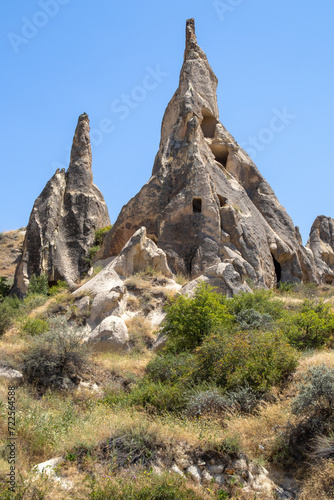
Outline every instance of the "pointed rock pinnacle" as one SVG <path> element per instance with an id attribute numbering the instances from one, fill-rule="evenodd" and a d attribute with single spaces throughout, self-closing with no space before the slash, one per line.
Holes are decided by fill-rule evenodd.
<path id="1" fill-rule="evenodd" d="M 166 253 L 169 266 L 174 273 L 180 272 L 193 278 L 203 275 L 222 292 L 230 294 L 247 289 L 243 279 L 248 278 L 261 286 L 272 287 L 280 281 L 316 281 L 311 253 L 302 246 L 292 221 L 272 190 L 248 155 L 241 148 L 219 120 L 216 91 L 218 81 L 203 50 L 197 44 L 194 19 L 189 19 L 186 24 L 185 56 L 180 74 L 179 86 L 167 107 L 162 123 L 160 144 L 150 180 L 144 185 L 140 192 L 123 207 L 112 229 L 105 237 L 102 248 L 96 257 L 105 258 L 118 255 L 122 248 L 139 227 L 145 226 L 148 236 Z"/>
<path id="2" fill-rule="evenodd" d="M 92 165 L 92 157 L 89 132 L 90 130 L 88 114 L 84 113 L 79 116 L 73 140 L 69 167 L 66 174 L 67 180 L 67 189 L 72 190 L 73 188 L 85 191 L 89 190 L 93 182 Z"/>
<path id="3" fill-rule="evenodd" d="M 194 48 L 194 46 L 197 46 L 197 41 L 195 31 L 195 20 L 192 18 L 186 21 L 186 39 L 185 58 L 186 58 L 190 50 Z"/>

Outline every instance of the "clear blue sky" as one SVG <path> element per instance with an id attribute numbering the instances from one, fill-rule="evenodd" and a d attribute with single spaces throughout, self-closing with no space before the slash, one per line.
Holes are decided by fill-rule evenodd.
<path id="1" fill-rule="evenodd" d="M 121 2 L 106 0 L 16 0 L 12 2 L 2 1 L 0 7 L 1 31 L 2 90 L 1 123 L 2 159 L 0 209 L 0 231 L 18 228 L 27 224 L 34 201 L 58 166 L 68 166 L 68 154 L 79 113 L 89 113 L 94 140 L 92 146 L 94 180 L 106 199 L 111 219 L 115 220 L 121 208 L 149 179 L 159 143 L 161 122 L 164 111 L 177 86 L 183 58 L 185 22 L 188 17 L 195 17 L 197 38 L 219 80 L 218 99 L 221 121 L 250 154 L 301 232 L 305 244 L 313 220 L 320 214 L 334 217 L 333 194 L 333 159 L 331 154 L 334 132 L 334 29 L 334 2 L 327 0 L 320 2 L 308 0 L 183 0 L 163 2 L 145 0 Z M 282 126 L 271 128 L 276 113 L 286 114 Z M 134 96 L 127 102 L 127 95 Z"/>

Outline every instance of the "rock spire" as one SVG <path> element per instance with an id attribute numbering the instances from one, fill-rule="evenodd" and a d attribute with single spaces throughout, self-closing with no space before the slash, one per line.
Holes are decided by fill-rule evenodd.
<path id="1" fill-rule="evenodd" d="M 231 264 L 242 280 L 248 278 L 259 284 L 272 288 L 280 280 L 292 282 L 317 280 L 312 256 L 302 245 L 298 230 L 270 187 L 248 155 L 219 121 L 216 92 L 218 81 L 209 64 L 206 55 L 197 44 L 194 20 L 190 18 L 186 25 L 186 45 L 178 88 L 168 105 L 162 121 L 160 146 L 154 162 L 152 176 L 136 196 L 123 207 L 112 229 L 106 237 L 98 258 L 118 255 L 121 249 L 138 228 L 145 226 L 149 237 L 166 253 L 169 266 L 174 273 L 181 272 L 193 278 L 200 276 L 207 269 L 222 263 Z"/>
<path id="2" fill-rule="evenodd" d="M 30 277 L 34 274 L 46 273 L 50 283 L 65 279 L 71 286 L 78 282 L 87 268 L 86 259 L 89 247 L 93 246 L 95 231 L 110 224 L 108 212 L 103 196 L 93 182 L 91 150 L 89 132 L 89 116 L 85 113 L 79 116 L 73 140 L 70 163 L 68 169 L 57 170 L 36 200 L 31 213 L 23 246 L 23 252 L 16 270 L 13 291 L 21 296 L 26 293 Z"/>

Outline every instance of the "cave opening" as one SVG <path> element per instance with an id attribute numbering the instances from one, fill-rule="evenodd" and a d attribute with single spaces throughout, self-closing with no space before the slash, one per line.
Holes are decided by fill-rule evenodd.
<path id="1" fill-rule="evenodd" d="M 221 208 L 222 207 L 225 206 L 227 201 L 226 198 L 218 194 L 217 195 L 219 200 L 219 204 Z"/>
<path id="2" fill-rule="evenodd" d="M 210 148 L 214 156 L 216 161 L 221 164 L 224 168 L 226 168 L 228 156 L 228 150 L 226 146 L 222 144 L 212 144 L 211 143 Z"/>
<path id="3" fill-rule="evenodd" d="M 202 199 L 197 197 L 198 198 L 193 198 L 193 213 L 201 213 L 202 211 Z"/>
<path id="4" fill-rule="evenodd" d="M 204 107 L 202 111 L 203 119 L 201 125 L 202 130 L 204 135 L 204 137 L 210 138 L 214 138 L 216 127 L 217 121 L 210 111 L 205 108 Z"/>
<path id="5" fill-rule="evenodd" d="M 274 265 L 275 271 L 275 272 L 277 280 L 277 286 L 281 281 L 281 276 L 282 272 L 280 263 L 276 260 L 273 254 L 272 255 Z"/>

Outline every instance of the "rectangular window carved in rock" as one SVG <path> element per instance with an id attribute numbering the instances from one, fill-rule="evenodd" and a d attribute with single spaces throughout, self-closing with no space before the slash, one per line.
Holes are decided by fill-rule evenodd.
<path id="1" fill-rule="evenodd" d="M 193 198 L 193 213 L 201 213 L 202 211 L 202 199 L 200 198 Z"/>

